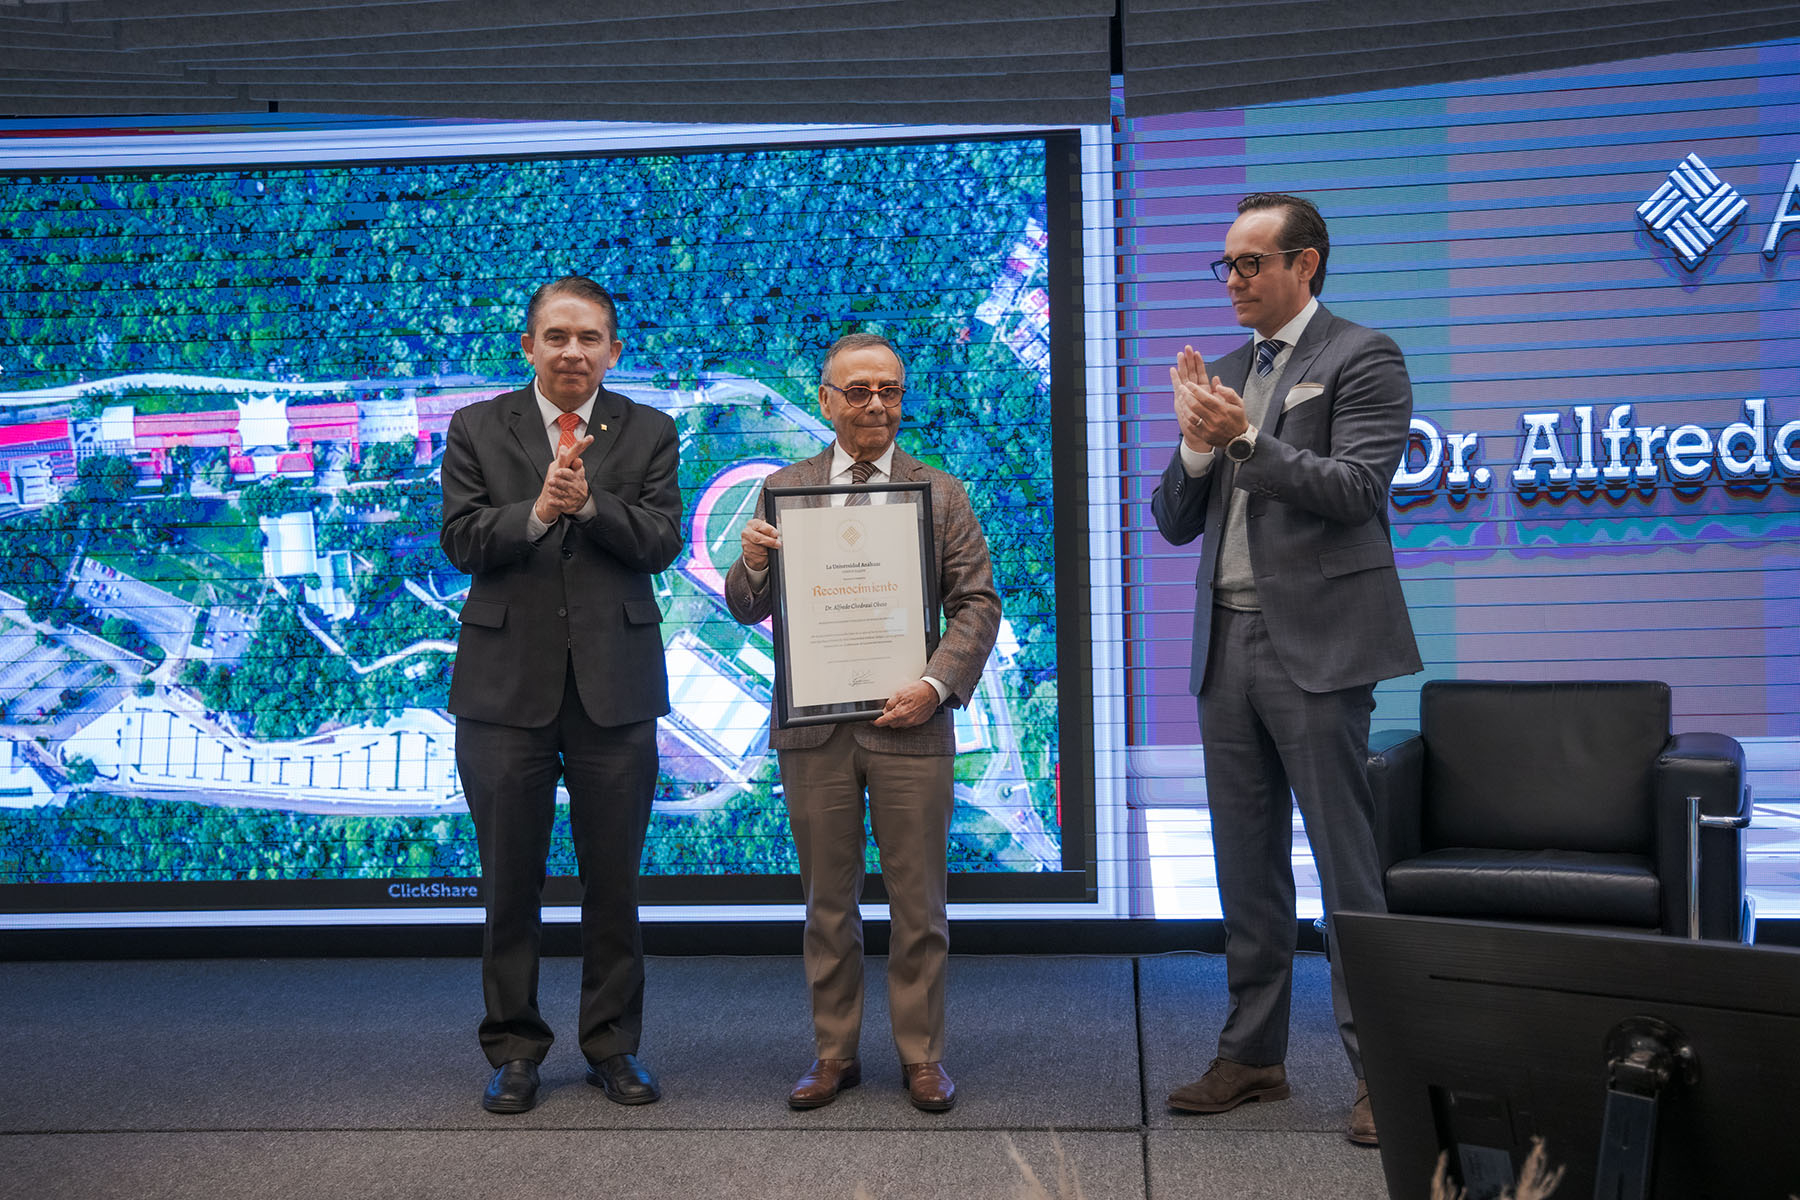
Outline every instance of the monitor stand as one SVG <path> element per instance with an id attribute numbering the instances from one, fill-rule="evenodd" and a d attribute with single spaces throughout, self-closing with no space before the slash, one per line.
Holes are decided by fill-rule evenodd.
<path id="1" fill-rule="evenodd" d="M 1597 1200 L 1649 1200 L 1659 1107 L 1662 1093 L 1671 1083 L 1696 1083 L 1700 1064 L 1681 1030 L 1655 1018 L 1639 1016 L 1620 1023 L 1609 1033 L 1606 1044 L 1607 1086 L 1601 1142 L 1594 1195 Z"/>

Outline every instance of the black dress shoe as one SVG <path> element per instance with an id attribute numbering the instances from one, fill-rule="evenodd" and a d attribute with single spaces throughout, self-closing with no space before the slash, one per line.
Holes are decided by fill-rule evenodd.
<path id="1" fill-rule="evenodd" d="M 496 1070 L 485 1090 L 481 1101 L 483 1109 L 498 1114 L 514 1114 L 528 1111 L 535 1106 L 540 1082 L 537 1062 L 527 1059 L 515 1059 L 505 1063 Z"/>
<path id="2" fill-rule="evenodd" d="M 654 1078 L 649 1071 L 640 1065 L 632 1053 L 612 1055 L 587 1069 L 587 1079 L 590 1084 L 602 1088 L 608 1098 L 617 1103 L 627 1105 L 647 1104 L 660 1099 L 660 1091 Z"/>

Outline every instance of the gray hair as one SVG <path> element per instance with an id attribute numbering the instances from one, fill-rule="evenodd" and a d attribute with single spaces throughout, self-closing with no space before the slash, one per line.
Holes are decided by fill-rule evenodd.
<path id="1" fill-rule="evenodd" d="M 827 352 L 820 371 L 820 385 L 827 385 L 832 382 L 830 376 L 832 362 L 839 353 L 875 347 L 885 348 L 893 354 L 900 367 L 900 382 L 905 383 L 906 367 L 904 358 L 890 340 L 879 334 L 858 331 L 843 335 L 834 342 Z"/>

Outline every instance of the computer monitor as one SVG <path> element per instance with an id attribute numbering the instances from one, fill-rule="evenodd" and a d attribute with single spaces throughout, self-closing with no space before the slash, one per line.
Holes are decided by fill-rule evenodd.
<path id="1" fill-rule="evenodd" d="M 1512 1183 L 1536 1136 L 1544 1138 L 1549 1163 L 1567 1168 L 1556 1199 L 1596 1196 L 1596 1179 L 1607 1177 L 1607 1197 L 1643 1195 L 1672 1200 L 1782 1200 L 1800 1193 L 1800 951 L 1618 932 L 1585 931 L 1408 916 L 1345 913 L 1336 916 L 1334 952 L 1341 956 L 1381 1143 L 1382 1163 L 1391 1200 L 1426 1198 L 1440 1152 L 1447 1152 L 1451 1175 L 1474 1200 L 1494 1196 Z"/>

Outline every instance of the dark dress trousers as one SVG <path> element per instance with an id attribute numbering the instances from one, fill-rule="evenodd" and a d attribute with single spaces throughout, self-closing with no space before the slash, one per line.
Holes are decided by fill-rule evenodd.
<path id="1" fill-rule="evenodd" d="M 449 706 L 457 721 L 457 763 L 479 841 L 485 905 L 482 1047 L 494 1066 L 519 1057 L 541 1061 L 554 1036 L 539 1014 L 537 993 L 541 900 L 559 776 L 569 792 L 571 829 L 582 879 L 582 974 L 579 1043 L 589 1062 L 636 1051 L 641 1030 L 644 964 L 637 917 L 638 869 L 657 776 L 656 719 L 670 710 L 654 575 L 670 566 L 682 548 L 677 433 L 668 415 L 601 388 L 586 432 L 595 439 L 582 457 L 595 510 L 590 518 L 562 517 L 534 542 L 526 524 L 553 456 L 533 390 L 529 387 L 457 411 L 449 427 L 442 471 L 444 553 L 473 580 L 464 607 Z"/>
<path id="2" fill-rule="evenodd" d="M 1177 546 L 1202 537 L 1189 682 L 1198 697 L 1208 796 L 1225 929 L 1231 1010 L 1219 1042 L 1222 1057 L 1255 1066 L 1280 1062 L 1286 1050 L 1295 926 L 1295 892 L 1290 862 L 1292 809 L 1297 801 L 1321 880 L 1325 911 L 1384 909 L 1365 764 L 1375 682 L 1422 669 L 1392 552 L 1387 513 L 1389 486 L 1408 439 L 1412 391 L 1400 350 L 1388 336 L 1333 316 L 1321 305 L 1301 334 L 1274 384 L 1252 456 L 1239 466 L 1217 452 L 1208 471 L 1190 479 L 1177 450 L 1151 500 L 1152 513 L 1163 536 Z M 1247 543 L 1260 613 L 1215 608 L 1213 592 L 1231 485 L 1245 492 Z M 1248 342 L 1216 363 L 1211 372 L 1242 395 L 1255 356 Z M 1334 1006 L 1346 1052 L 1360 1077 L 1360 1059 L 1340 971 L 1332 964 Z"/>

